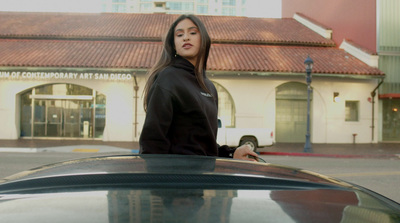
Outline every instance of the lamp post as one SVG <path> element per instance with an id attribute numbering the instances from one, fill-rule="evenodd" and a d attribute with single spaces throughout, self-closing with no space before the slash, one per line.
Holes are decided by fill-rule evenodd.
<path id="1" fill-rule="evenodd" d="M 137 120 L 137 105 L 138 97 L 137 92 L 138 94 L 139 87 L 137 83 L 136 74 L 134 74 L 134 78 L 135 84 L 134 88 L 135 94 L 134 99 L 135 97 L 135 123 L 134 121 L 135 129 L 134 137 L 136 138 L 137 136 L 137 127 L 138 123 Z"/>
<path id="2" fill-rule="evenodd" d="M 304 62 L 306 69 L 306 75 L 307 91 L 308 95 L 307 102 L 307 125 L 306 140 L 304 148 L 304 152 L 309 153 L 313 152 L 312 151 L 312 149 L 310 141 L 310 97 L 312 90 L 310 85 L 312 81 L 312 77 L 311 75 L 313 64 L 313 60 L 312 60 L 309 55 Z"/>

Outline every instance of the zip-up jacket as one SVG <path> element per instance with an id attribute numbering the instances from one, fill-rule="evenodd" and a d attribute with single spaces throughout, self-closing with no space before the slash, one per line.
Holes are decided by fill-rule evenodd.
<path id="1" fill-rule="evenodd" d="M 216 143 L 218 106 L 218 95 L 215 87 L 208 78 L 204 75 L 204 81 L 207 87 L 210 92 L 206 92 L 198 83 L 194 71 L 194 66 L 184 58 L 177 56 L 173 64 L 167 67 L 158 74 L 148 93 L 147 102 L 147 111 L 145 121 L 140 138 L 140 153 L 145 154 L 174 154 L 195 155 L 216 156 L 231 157 L 233 150 L 226 146 L 221 147 Z"/>

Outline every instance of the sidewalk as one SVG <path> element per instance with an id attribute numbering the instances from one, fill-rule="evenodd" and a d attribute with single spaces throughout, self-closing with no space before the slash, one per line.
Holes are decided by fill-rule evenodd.
<path id="1" fill-rule="evenodd" d="M 273 155 L 296 156 L 317 156 L 321 157 L 354 158 L 393 158 L 400 159 L 400 143 L 378 143 L 374 144 L 370 143 L 360 144 L 312 144 L 312 153 L 304 153 L 304 143 L 279 143 L 275 145 L 270 147 L 259 148 L 258 151 L 262 155 Z"/>
<path id="2" fill-rule="evenodd" d="M 137 142 L 106 142 L 99 140 L 75 140 L 61 139 L 53 140 L 31 139 L 20 139 L 16 140 L 0 140 L 0 152 L 75 152 L 98 153 L 138 153 L 139 146 Z"/>
<path id="3" fill-rule="evenodd" d="M 259 148 L 258 152 L 262 155 L 300 156 L 309 156 L 347 158 L 389 158 L 400 159 L 400 143 L 354 144 L 312 144 L 312 153 L 304 153 L 304 143 L 278 143 L 270 147 Z M 0 152 L 46 152 L 50 151 L 61 152 L 109 152 L 138 153 L 139 149 L 139 146 L 137 142 L 106 142 L 99 140 L 69 140 L 65 139 L 51 140 L 29 139 L 19 139 L 17 140 L 0 140 Z"/>

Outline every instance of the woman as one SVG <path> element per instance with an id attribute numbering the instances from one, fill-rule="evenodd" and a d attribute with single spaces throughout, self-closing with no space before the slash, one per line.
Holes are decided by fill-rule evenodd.
<path id="1" fill-rule="evenodd" d="M 220 146 L 216 144 L 218 105 L 218 95 L 215 87 L 205 74 L 211 41 L 203 23 L 196 17 L 192 15 L 182 15 L 172 24 L 165 38 L 161 56 L 156 64 L 149 72 L 149 77 L 144 92 L 144 106 L 146 113 L 146 118 L 140 138 L 140 154 L 177 154 L 231 157 L 238 159 L 255 160 L 248 158 L 248 155 L 257 156 L 248 146 L 243 146 L 236 149 L 232 149 L 226 146 Z"/>

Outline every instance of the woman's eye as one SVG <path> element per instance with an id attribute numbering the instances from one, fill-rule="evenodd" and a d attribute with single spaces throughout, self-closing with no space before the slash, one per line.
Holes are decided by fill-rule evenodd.
<path id="1" fill-rule="evenodd" d="M 191 35 L 196 35 L 198 33 L 196 32 L 191 32 Z"/>

